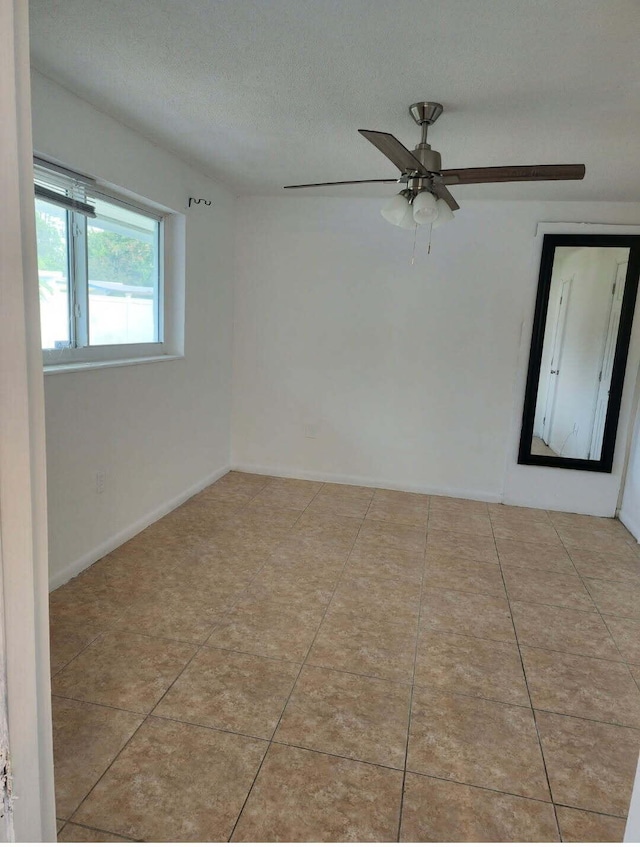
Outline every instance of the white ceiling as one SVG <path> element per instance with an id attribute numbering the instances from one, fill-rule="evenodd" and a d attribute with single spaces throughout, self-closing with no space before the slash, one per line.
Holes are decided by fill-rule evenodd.
<path id="1" fill-rule="evenodd" d="M 281 186 L 289 183 L 393 177 L 396 169 L 356 131 L 360 127 L 391 132 L 410 148 L 418 142 L 418 130 L 406 110 L 416 100 L 442 101 L 446 111 L 429 135 L 432 145 L 442 153 L 444 167 L 585 162 L 588 176 L 581 182 L 456 187 L 456 199 L 475 198 L 640 200 L 640 2 L 636 0 L 212 0 L 31 0 L 32 57 L 38 70 L 242 194 L 282 193 Z M 322 193 L 358 196 L 389 194 L 392 185 L 372 189 L 324 189 Z"/>

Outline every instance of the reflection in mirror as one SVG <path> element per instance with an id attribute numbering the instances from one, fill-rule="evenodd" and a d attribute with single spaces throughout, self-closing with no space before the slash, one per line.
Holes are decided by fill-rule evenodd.
<path id="1" fill-rule="evenodd" d="M 640 267 L 640 236 L 548 235 L 544 239 L 520 447 L 519 462 L 610 472 Z"/>
<path id="2" fill-rule="evenodd" d="M 531 450 L 533 454 L 597 460 L 601 458 L 605 422 L 629 256 L 629 248 L 577 246 L 556 248 L 550 288 Z"/>

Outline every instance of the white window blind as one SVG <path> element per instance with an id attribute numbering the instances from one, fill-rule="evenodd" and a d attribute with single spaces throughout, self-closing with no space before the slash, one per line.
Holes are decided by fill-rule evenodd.
<path id="1" fill-rule="evenodd" d="M 70 211 L 76 211 L 88 217 L 95 217 L 95 208 L 91 201 L 95 184 L 92 179 L 66 169 L 38 158 L 34 156 L 34 173 L 35 193 L 36 197 L 54 204 Z"/>

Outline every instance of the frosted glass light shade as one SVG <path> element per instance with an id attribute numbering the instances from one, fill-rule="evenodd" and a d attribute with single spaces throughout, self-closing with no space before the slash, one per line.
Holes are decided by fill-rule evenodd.
<path id="1" fill-rule="evenodd" d="M 432 222 L 432 227 L 435 228 L 449 221 L 453 220 L 454 214 L 446 202 L 442 199 L 438 199 L 436 203 L 437 213 L 437 218 Z"/>
<path id="2" fill-rule="evenodd" d="M 417 194 L 413 202 L 413 218 L 417 224 L 422 224 L 434 221 L 438 213 L 436 199 L 429 191 L 425 190 Z"/>
<path id="3" fill-rule="evenodd" d="M 390 223 L 397 226 L 401 226 L 401 223 L 407 212 L 411 210 L 410 204 L 405 196 L 401 192 L 392 198 L 389 202 L 385 204 L 381 210 L 382 216 Z"/>
<path id="4" fill-rule="evenodd" d="M 401 221 L 398 226 L 405 229 L 412 229 L 416 227 L 416 223 L 414 219 L 413 210 L 412 206 L 408 205 L 405 215 Z"/>

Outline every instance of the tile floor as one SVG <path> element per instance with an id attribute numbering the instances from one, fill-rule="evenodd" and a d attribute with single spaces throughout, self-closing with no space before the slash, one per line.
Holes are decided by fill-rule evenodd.
<path id="1" fill-rule="evenodd" d="M 640 548 L 618 521 L 423 495 L 251 475 L 233 472 L 51 594 L 52 660 L 57 802 L 61 841 L 565 841 L 621 841 L 640 744 Z"/>

